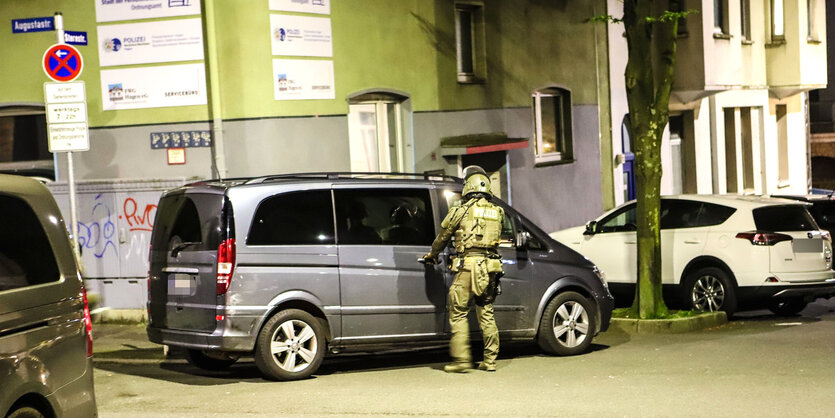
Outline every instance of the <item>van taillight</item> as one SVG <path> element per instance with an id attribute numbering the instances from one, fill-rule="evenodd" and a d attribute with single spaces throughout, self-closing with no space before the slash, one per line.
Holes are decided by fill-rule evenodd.
<path id="1" fill-rule="evenodd" d="M 84 316 L 87 352 L 87 357 L 92 357 L 93 355 L 92 322 L 88 302 L 87 294 L 86 289 L 82 287 L 83 307 Z"/>
<path id="2" fill-rule="evenodd" d="M 736 238 L 749 240 L 753 245 L 768 246 L 772 246 L 780 242 L 793 240 L 791 236 L 786 234 L 766 232 L 749 231 L 747 232 L 741 232 L 736 235 Z"/>
<path id="3" fill-rule="evenodd" d="M 218 247 L 217 268 L 217 286 L 216 284 L 217 295 L 223 295 L 228 291 L 234 270 L 236 255 L 236 248 L 235 239 L 231 238 L 223 241 Z"/>

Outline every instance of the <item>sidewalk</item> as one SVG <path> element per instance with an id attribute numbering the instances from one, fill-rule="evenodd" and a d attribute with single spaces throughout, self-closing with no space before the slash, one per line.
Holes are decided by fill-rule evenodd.
<path id="1" fill-rule="evenodd" d="M 174 361 L 174 362 L 185 361 L 181 356 L 175 356 L 165 357 L 163 346 L 149 341 L 145 329 L 145 324 L 107 324 L 99 323 L 93 325 L 93 335 L 94 363 L 156 363 Z"/>

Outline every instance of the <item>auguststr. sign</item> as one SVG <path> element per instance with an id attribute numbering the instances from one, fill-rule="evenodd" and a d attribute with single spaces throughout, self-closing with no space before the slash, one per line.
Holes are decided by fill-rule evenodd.
<path id="1" fill-rule="evenodd" d="M 104 22 L 153 18 L 192 15 L 199 15 L 201 12 L 200 0 L 95 0 L 96 14 L 97 22 Z"/>
<path id="2" fill-rule="evenodd" d="M 21 19 L 12 19 L 12 32 L 15 33 L 40 32 L 45 31 L 55 31 L 53 17 L 49 17 L 41 17 Z"/>
<path id="3" fill-rule="evenodd" d="M 109 66 L 164 62 L 195 60 L 203 60 L 202 22 L 200 18 L 111 25 L 102 25 L 97 28 L 98 33 L 100 66 Z"/>
<path id="4" fill-rule="evenodd" d="M 104 70 L 100 70 L 101 82 L 102 109 L 110 110 L 148 108 L 195 105 L 205 105 L 207 101 L 205 70 L 204 64 L 194 64 L 172 65 L 149 67 Z"/>

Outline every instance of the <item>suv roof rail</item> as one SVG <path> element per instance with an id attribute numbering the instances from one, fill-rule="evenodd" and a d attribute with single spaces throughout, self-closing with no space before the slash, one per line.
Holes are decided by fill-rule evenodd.
<path id="1" fill-rule="evenodd" d="M 272 175 L 249 179 L 245 184 L 255 184 L 278 180 L 295 179 L 324 179 L 331 180 L 356 178 L 354 179 L 373 178 L 397 178 L 451 181 L 459 183 L 463 181 L 458 177 L 440 174 L 422 173 L 371 172 L 309 172 L 307 173 L 293 173 Z"/>

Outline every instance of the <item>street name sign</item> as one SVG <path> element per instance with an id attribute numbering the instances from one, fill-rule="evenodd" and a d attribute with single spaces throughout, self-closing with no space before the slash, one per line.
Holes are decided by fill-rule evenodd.
<path id="1" fill-rule="evenodd" d="M 53 16 L 43 17 L 17 19 L 12 19 L 12 33 L 21 33 L 36 32 L 51 31 L 55 30 Z"/>

